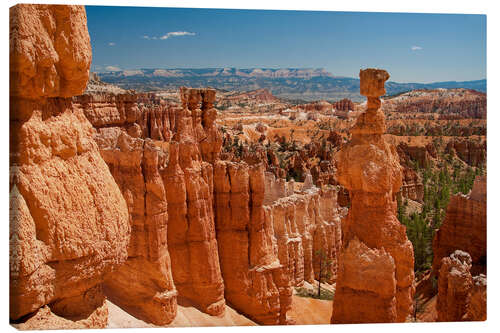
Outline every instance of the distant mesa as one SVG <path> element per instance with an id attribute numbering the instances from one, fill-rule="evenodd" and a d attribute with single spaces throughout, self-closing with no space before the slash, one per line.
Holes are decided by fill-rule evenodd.
<path id="1" fill-rule="evenodd" d="M 103 81 L 115 84 L 125 89 L 133 89 L 138 91 L 176 89 L 181 86 L 202 87 L 210 86 L 219 89 L 238 91 L 249 91 L 257 89 L 267 89 L 276 96 L 283 99 L 301 99 L 305 101 L 323 100 L 335 101 L 347 98 L 355 102 L 364 101 L 359 91 L 359 79 L 335 75 L 322 68 L 237 68 L 227 67 L 225 68 L 171 68 L 132 69 L 117 71 L 100 71 L 99 73 Z M 386 87 L 386 95 L 390 96 L 416 89 L 459 88 L 472 89 L 482 92 L 486 92 L 486 79 L 480 80 L 459 82 L 453 81 L 429 83 L 428 84 L 387 82 Z"/>

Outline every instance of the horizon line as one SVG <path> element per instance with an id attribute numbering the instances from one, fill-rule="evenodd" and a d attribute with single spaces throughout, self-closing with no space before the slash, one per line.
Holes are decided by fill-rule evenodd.
<path id="1" fill-rule="evenodd" d="M 97 73 L 108 73 L 129 71 L 148 70 L 191 70 L 195 69 L 199 70 L 208 69 L 212 70 L 223 69 L 252 70 L 250 69 L 277 70 L 284 69 L 305 70 L 324 70 L 335 78 L 349 79 L 360 80 L 356 77 L 337 75 L 332 73 L 324 68 L 320 67 L 274 67 L 245 67 L 247 68 L 239 67 L 174 67 L 170 68 L 166 67 L 154 67 L 148 68 L 144 68 L 136 68 L 134 69 L 130 68 L 115 70 L 90 70 L 90 72 Z M 454 80 L 432 81 L 431 82 L 401 81 L 387 81 L 387 83 L 413 84 L 425 84 L 440 83 L 455 82 L 459 83 L 462 82 L 466 82 L 487 81 L 487 77 L 482 78 L 469 80 L 459 80 L 461 81 Z M 104 66 L 103 64 L 98 66 Z"/>

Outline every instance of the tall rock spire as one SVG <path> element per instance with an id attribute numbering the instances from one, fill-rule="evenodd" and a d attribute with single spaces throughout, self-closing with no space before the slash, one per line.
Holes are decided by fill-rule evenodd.
<path id="1" fill-rule="evenodd" d="M 352 136 L 351 141 L 340 150 L 336 157 L 338 169 L 338 180 L 349 192 L 351 199 L 351 206 L 343 228 L 343 240 L 340 258 L 336 293 L 333 306 L 331 323 L 403 322 L 412 311 L 414 289 L 414 261 L 412 245 L 406 236 L 405 227 L 397 220 L 396 213 L 397 208 L 396 195 L 402 184 L 402 170 L 395 148 L 384 140 L 383 135 L 386 131 L 385 116 L 380 109 L 381 103 L 380 96 L 385 94 L 384 82 L 390 77 L 385 70 L 375 69 L 360 70 L 360 93 L 368 98 L 366 111 L 360 115 L 350 131 Z"/>

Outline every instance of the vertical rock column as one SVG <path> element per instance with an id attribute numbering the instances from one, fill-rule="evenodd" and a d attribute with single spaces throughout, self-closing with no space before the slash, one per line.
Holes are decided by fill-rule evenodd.
<path id="1" fill-rule="evenodd" d="M 167 243 L 167 229 L 168 217 L 166 195 L 163 182 L 159 172 L 168 158 L 168 150 L 165 142 L 151 140 L 151 136 L 155 137 L 153 129 L 161 129 L 165 137 L 169 138 L 168 114 L 165 110 L 147 109 L 138 110 L 138 96 L 127 92 L 122 94 L 92 93 L 73 98 L 75 105 L 81 108 L 96 130 L 94 136 L 101 154 L 120 189 L 127 203 L 132 230 L 127 261 L 115 271 L 107 276 L 104 291 L 111 301 L 139 319 L 159 325 L 169 324 L 175 317 L 177 308 L 176 291 L 173 281 Z"/>
<path id="2" fill-rule="evenodd" d="M 170 145 L 170 158 L 166 169 L 161 172 L 167 195 L 169 221 L 168 226 L 168 245 L 171 257 L 173 278 L 178 292 L 179 303 L 187 302 L 212 315 L 219 315 L 225 312 L 224 287 L 219 262 L 219 257 L 215 232 L 213 204 L 213 165 L 202 159 L 202 151 L 205 151 L 207 156 L 215 160 L 220 150 L 217 146 L 217 133 L 213 134 L 215 125 L 207 113 L 213 113 L 215 109 L 209 107 L 215 96 L 215 91 L 208 89 L 195 89 L 181 88 L 182 107 L 171 109 L 170 124 L 173 135 Z M 213 150 L 208 149 L 200 151 L 200 142 L 212 142 Z"/>
<path id="3" fill-rule="evenodd" d="M 10 8 L 10 262 L 10 317 L 13 321 L 35 313 L 42 307 L 48 305 L 42 312 L 56 314 L 76 322 L 77 327 L 105 327 L 107 323 L 107 310 L 102 285 L 104 276 L 126 260 L 130 233 L 126 202 L 100 154 L 96 143 L 92 137 L 94 129 L 83 113 L 72 105 L 71 97 L 82 93 L 88 80 L 91 57 L 91 46 L 87 28 L 85 8 L 81 6 L 41 5 L 18 5 Z M 57 328 L 57 323 L 44 322 L 40 327 Z"/>
<path id="4" fill-rule="evenodd" d="M 291 281 L 292 285 L 299 285 L 303 283 L 304 279 L 304 251 L 301 236 L 296 221 L 296 202 L 287 197 L 274 203 L 271 208 L 273 224 L 275 236 L 277 240 L 279 261 L 284 267 L 287 275 Z"/>
<path id="5" fill-rule="evenodd" d="M 438 321 L 461 321 L 466 314 L 473 282 L 470 270 L 472 266 L 472 261 L 469 254 L 461 250 L 457 250 L 448 257 L 442 258 L 439 274 L 438 285 L 438 294 L 436 307 L 438 314 Z"/>
<path id="6" fill-rule="evenodd" d="M 104 158 L 110 169 L 124 196 L 128 206 L 132 228 L 131 242 L 128 248 L 128 258 L 124 265 L 107 277 L 105 285 L 105 291 L 108 297 L 115 303 L 138 318 L 159 325 L 168 324 L 175 318 L 177 307 L 176 296 L 177 292 L 174 285 L 171 270 L 171 263 L 167 243 L 167 230 L 168 216 L 166 195 L 163 183 L 159 171 L 160 161 L 166 158 L 161 150 L 155 147 L 150 139 L 133 138 L 120 128 L 102 128 L 96 138 Z"/>
<path id="7" fill-rule="evenodd" d="M 386 130 L 384 113 L 380 110 L 381 102 L 379 96 L 385 94 L 384 82 L 390 77 L 385 70 L 368 69 L 360 71 L 360 89 L 362 94 L 368 97 L 367 110 L 359 116 L 355 124 L 350 131 L 352 135 L 351 141 L 341 149 L 336 157 L 338 168 L 338 182 L 350 191 L 351 205 L 343 227 L 343 238 L 338 271 L 336 295 L 333 304 L 332 323 L 397 322 L 403 322 L 412 311 L 414 288 L 414 261 L 412 245 L 406 237 L 405 228 L 397 219 L 396 214 L 397 205 L 395 196 L 402 184 L 402 170 L 395 148 L 384 140 L 383 135 Z"/>
<path id="8" fill-rule="evenodd" d="M 324 186 L 320 191 L 319 200 L 317 204 L 320 213 L 315 216 L 321 215 L 321 219 L 317 219 L 314 235 L 313 251 L 314 263 L 314 273 L 317 280 L 319 279 L 320 269 L 320 259 L 316 253 L 321 252 L 325 255 L 326 259 L 331 262 L 326 272 L 322 273 L 322 279 L 330 283 L 336 283 L 338 267 L 338 259 L 340 252 L 342 242 L 341 223 L 340 215 L 338 210 L 337 197 L 337 191 L 328 186 Z"/>
<path id="9" fill-rule="evenodd" d="M 221 267 L 224 279 L 226 300 L 234 308 L 260 324 L 274 325 L 287 323 L 286 313 L 291 307 L 292 291 L 289 279 L 278 258 L 278 247 L 274 238 L 274 233 L 271 212 L 263 206 L 265 189 L 264 168 L 262 164 L 250 166 L 243 162 L 237 163 L 222 161 L 217 161 L 214 167 L 214 181 L 217 236 L 219 249 Z"/>

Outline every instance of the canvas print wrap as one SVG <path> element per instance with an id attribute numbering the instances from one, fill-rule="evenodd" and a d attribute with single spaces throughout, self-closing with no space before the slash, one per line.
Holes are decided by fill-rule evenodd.
<path id="1" fill-rule="evenodd" d="M 450 72 L 438 72 L 444 79 L 430 83 L 408 83 L 414 76 L 396 66 L 367 66 L 363 60 L 349 76 L 336 75 L 325 69 L 278 67 L 217 67 L 200 67 L 186 52 L 192 49 L 188 38 L 211 39 L 208 24 L 206 33 L 180 30 L 160 33 L 137 30 L 129 50 L 103 38 L 102 18 L 121 20 L 128 15 L 153 21 L 152 9 L 159 18 L 188 15 L 245 23 L 244 18 L 261 17 L 264 26 L 273 20 L 288 22 L 290 15 L 313 19 L 319 27 L 323 15 L 337 15 L 340 23 L 365 17 L 396 21 L 403 14 L 225 10 L 20 4 L 10 8 L 10 322 L 16 329 L 41 329 L 378 323 L 486 320 L 486 116 L 485 41 L 467 65 L 477 80 L 449 81 Z M 481 43 L 486 28 L 484 15 L 469 15 L 479 31 L 473 38 Z M 143 57 L 160 51 L 167 59 L 156 67 Z M 434 21 L 429 13 L 405 18 L 408 22 Z M 442 15 L 438 22 L 452 26 L 459 16 Z M 176 67 L 176 51 L 186 58 L 186 66 Z M 392 75 L 410 75 L 406 82 L 391 81 Z M 255 59 L 273 57 L 257 47 Z M 422 45 L 405 49 L 412 54 L 426 50 Z M 427 63 L 407 62 L 406 66 L 431 66 L 436 59 Z M 123 60 L 122 67 L 108 62 L 109 57 Z M 287 35 L 278 35 L 280 42 L 288 43 Z M 239 63 L 236 51 L 229 65 Z M 161 50 L 167 40 L 176 44 Z M 248 32 L 235 26 L 234 34 Z"/>

